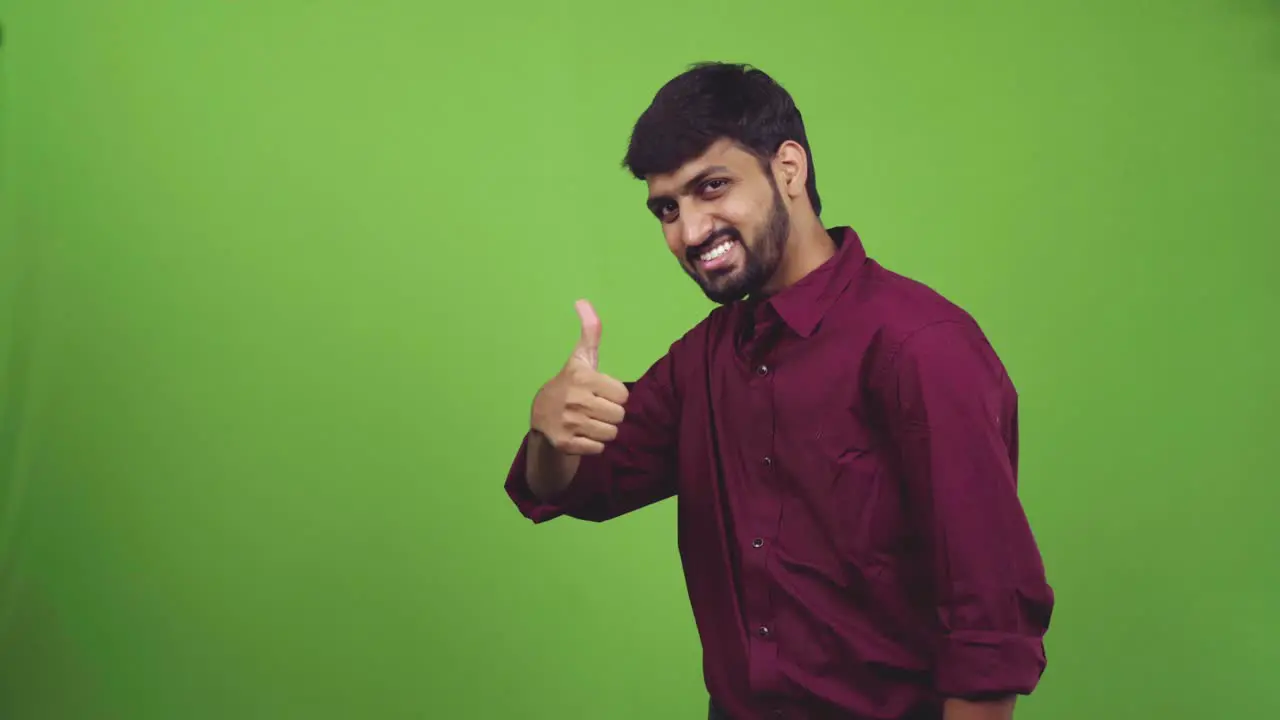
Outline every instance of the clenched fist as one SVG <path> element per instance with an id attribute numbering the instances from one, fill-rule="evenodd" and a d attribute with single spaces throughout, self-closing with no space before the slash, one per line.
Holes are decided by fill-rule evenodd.
<path id="1" fill-rule="evenodd" d="M 540 389 L 534 399 L 531 416 L 531 428 L 545 437 L 551 446 L 561 453 L 572 456 L 598 454 L 617 436 L 618 426 L 624 418 L 628 392 L 624 384 L 598 371 L 598 355 L 601 333 L 601 323 L 589 301 L 581 300 L 575 305 L 581 321 L 581 336 L 563 369 Z"/>

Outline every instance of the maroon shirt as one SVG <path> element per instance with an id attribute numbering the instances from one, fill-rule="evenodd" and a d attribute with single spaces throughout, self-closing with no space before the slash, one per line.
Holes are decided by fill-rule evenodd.
<path id="1" fill-rule="evenodd" d="M 941 698 L 1031 693 L 1046 666 L 1043 644 L 1054 600 L 1031 529 L 1017 495 L 1017 392 L 993 349 L 969 314 L 921 284 L 887 270 L 868 257 L 856 233 L 841 227 L 830 232 L 840 246 L 835 256 L 802 280 L 765 301 L 746 301 L 714 309 L 633 384 L 617 439 L 599 456 L 586 456 L 571 487 L 552 502 L 540 502 L 526 484 L 524 444 L 511 467 L 505 489 L 524 515 L 538 523 L 563 515 L 594 521 L 606 520 L 672 496 L 678 496 L 678 541 L 692 609 L 704 648 L 704 679 L 714 700 L 734 718 L 940 718 Z"/>

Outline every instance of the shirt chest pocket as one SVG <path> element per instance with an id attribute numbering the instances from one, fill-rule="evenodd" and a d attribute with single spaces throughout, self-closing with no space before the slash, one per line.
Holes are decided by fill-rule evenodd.
<path id="1" fill-rule="evenodd" d="M 879 450 L 879 443 L 864 414 L 856 407 L 839 406 L 817 414 L 812 430 L 813 440 L 816 452 L 834 469 L 849 468 L 868 465 Z"/>
<path id="2" fill-rule="evenodd" d="M 808 496 L 804 502 L 814 509 L 816 523 L 825 531 L 831 543 L 844 559 L 870 571 L 890 549 L 901 527 L 901 503 L 893 472 L 886 461 L 887 451 L 884 441 L 869 418 L 856 406 L 842 405 L 819 413 L 806 430 L 810 461 L 804 469 L 805 477 L 797 484 Z"/>

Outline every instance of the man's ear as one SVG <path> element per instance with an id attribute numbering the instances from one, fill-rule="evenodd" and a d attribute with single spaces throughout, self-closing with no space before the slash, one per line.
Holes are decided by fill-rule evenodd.
<path id="1" fill-rule="evenodd" d="M 803 147 L 795 141 L 789 140 L 783 142 L 775 154 L 772 164 L 776 185 L 782 194 L 792 200 L 799 198 L 807 193 L 806 185 L 808 177 L 808 157 Z"/>

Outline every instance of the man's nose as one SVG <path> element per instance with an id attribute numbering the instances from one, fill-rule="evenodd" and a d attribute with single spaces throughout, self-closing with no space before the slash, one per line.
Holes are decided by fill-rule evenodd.
<path id="1" fill-rule="evenodd" d="M 703 213 L 683 213 L 683 241 L 686 247 L 694 247 L 704 242 L 711 234 L 714 228 L 714 222 L 710 215 Z"/>

